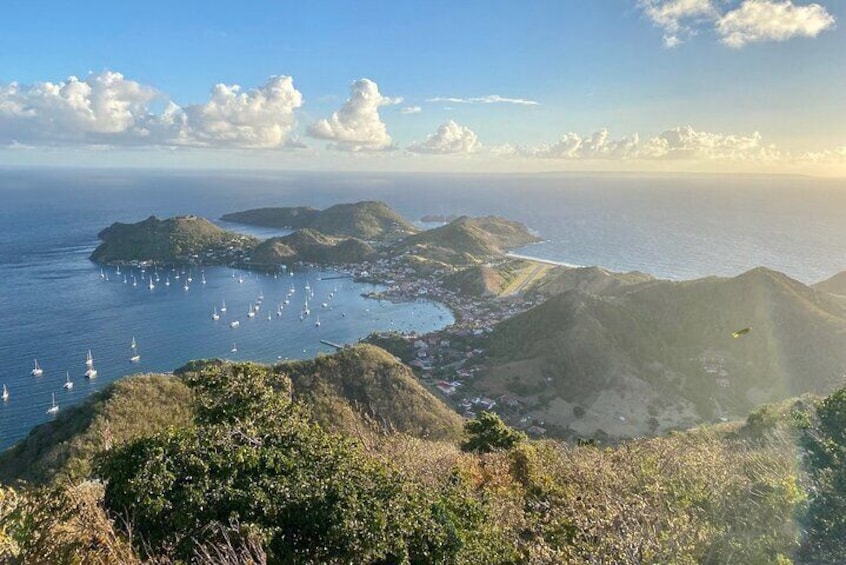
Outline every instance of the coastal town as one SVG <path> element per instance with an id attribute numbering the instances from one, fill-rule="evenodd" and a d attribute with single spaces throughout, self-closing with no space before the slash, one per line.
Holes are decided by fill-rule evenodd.
<path id="1" fill-rule="evenodd" d="M 544 422 L 527 415 L 528 407 L 516 396 L 508 393 L 492 398 L 474 387 L 476 376 L 483 370 L 486 351 L 485 338 L 498 323 L 528 310 L 543 301 L 529 294 L 487 295 L 475 296 L 446 288 L 442 281 L 450 272 L 444 269 L 435 272 L 430 276 L 422 277 L 400 259 L 382 259 L 355 267 L 350 272 L 356 277 L 385 285 L 384 290 L 371 294 L 372 298 L 396 301 L 407 301 L 421 299 L 433 300 L 447 305 L 455 315 L 455 323 L 437 331 L 422 335 L 415 333 L 385 332 L 368 336 L 365 340 L 386 349 L 412 368 L 422 384 L 437 394 L 466 419 L 474 419 L 483 411 L 495 412 L 510 425 L 535 437 L 543 436 L 548 432 Z M 487 265 L 495 268 L 515 259 L 500 258 Z M 521 260 L 528 264 L 522 268 L 538 276 L 531 261 Z"/>

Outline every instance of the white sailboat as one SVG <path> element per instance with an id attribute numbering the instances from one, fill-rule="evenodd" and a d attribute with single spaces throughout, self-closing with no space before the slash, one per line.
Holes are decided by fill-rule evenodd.
<path id="1" fill-rule="evenodd" d="M 9 397 L 9 393 L 5 384 L 3 386 L 2 399 L 3 403 L 4 402 L 8 401 Z"/>
<path id="2" fill-rule="evenodd" d="M 34 367 L 32 371 L 31 372 L 32 375 L 37 377 L 42 375 L 43 371 L 38 364 L 37 359 L 35 359 L 34 362 Z"/>
<path id="3" fill-rule="evenodd" d="M 140 362 L 141 357 L 137 350 L 137 344 L 134 336 L 131 341 L 131 347 L 130 345 L 131 352 L 130 362 Z"/>
<path id="4" fill-rule="evenodd" d="M 232 353 L 236 353 L 238 351 L 237 346 L 234 342 L 231 350 Z"/>
<path id="5" fill-rule="evenodd" d="M 70 378 L 69 371 L 67 371 L 66 374 L 66 381 L 62 387 L 70 391 L 73 387 L 73 383 Z"/>
<path id="6" fill-rule="evenodd" d="M 154 290 L 155 286 L 154 282 L 153 277 L 150 277 L 148 285 L 148 289 L 150 290 Z"/>
<path id="7" fill-rule="evenodd" d="M 222 305 L 220 311 L 220 312 L 224 313 L 228 310 L 227 309 L 225 301 L 226 300 L 222 300 Z"/>
<path id="8" fill-rule="evenodd" d="M 45 412 L 48 414 L 55 414 L 59 411 L 59 407 L 56 403 L 55 398 L 55 393 L 52 393 L 52 404 L 50 408 Z"/>
<path id="9" fill-rule="evenodd" d="M 321 323 L 318 314 L 315 324 L 316 327 L 320 327 Z"/>
<path id="10" fill-rule="evenodd" d="M 230 323 L 230 328 L 234 328 L 232 329 L 239 327 L 240 323 L 238 320 L 235 320 Z"/>
<path id="11" fill-rule="evenodd" d="M 216 321 L 219 320 L 220 316 L 218 313 L 217 308 L 216 306 L 213 306 L 213 309 L 212 320 Z"/>
<path id="12" fill-rule="evenodd" d="M 96 378 L 98 372 L 93 366 L 93 357 L 89 349 L 87 356 L 85 364 L 87 368 L 84 374 L 85 378 L 91 379 Z"/>

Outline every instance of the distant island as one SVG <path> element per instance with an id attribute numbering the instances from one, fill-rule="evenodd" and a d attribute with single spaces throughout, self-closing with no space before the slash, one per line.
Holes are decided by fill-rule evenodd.
<path id="1" fill-rule="evenodd" d="M 90 256 L 92 261 L 107 264 L 164 264 L 201 263 L 218 265 L 236 263 L 244 259 L 246 253 L 259 242 L 254 238 L 222 229 L 203 217 L 187 215 L 162 220 L 153 216 L 134 224 L 115 223 L 100 232 L 97 236 L 103 241 Z"/>
<path id="2" fill-rule="evenodd" d="M 420 221 L 424 223 L 446 223 L 451 222 L 458 218 L 458 216 L 453 214 L 447 215 L 425 215 L 420 218 Z"/>
<path id="3" fill-rule="evenodd" d="M 324 210 L 319 210 L 308 207 L 288 207 L 262 208 L 226 214 L 220 219 L 225 221 L 258 226 L 296 230 L 307 228 L 332 236 L 344 236 L 367 240 L 385 241 L 399 239 L 420 230 L 383 202 L 375 201 L 364 201 L 355 203 L 334 205 Z"/>
<path id="4" fill-rule="evenodd" d="M 349 204 L 339 204 L 322 211 L 306 207 L 264 208 L 228 214 L 221 219 L 231 222 L 297 230 L 292 234 L 263 241 L 220 228 L 207 219 L 195 216 L 183 216 L 162 220 L 152 217 L 135 224 L 116 223 L 100 232 L 101 243 L 90 256 L 93 261 L 106 264 L 172 264 L 221 265 L 270 270 L 296 262 L 320 265 L 360 265 L 365 272 L 368 261 L 402 258 L 405 263 L 420 267 L 424 265 L 446 268 L 475 264 L 501 258 L 506 251 L 538 240 L 525 227 L 515 222 L 495 217 L 477 218 L 461 217 L 444 226 L 422 232 L 383 202 L 366 201 Z"/>

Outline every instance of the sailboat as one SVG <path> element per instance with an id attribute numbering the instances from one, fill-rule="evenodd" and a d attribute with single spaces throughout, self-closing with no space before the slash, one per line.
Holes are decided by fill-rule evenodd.
<path id="1" fill-rule="evenodd" d="M 134 336 L 131 341 L 131 347 L 130 345 L 131 352 L 130 362 L 140 362 L 141 357 L 137 350 L 137 345 Z"/>
<path id="2" fill-rule="evenodd" d="M 66 381 L 63 385 L 63 388 L 70 390 L 73 388 L 73 383 L 70 378 L 69 371 L 67 371 L 66 374 Z"/>
<path id="3" fill-rule="evenodd" d="M 37 377 L 42 375 L 44 371 L 40 368 L 36 359 L 35 361 L 34 359 L 34 367 L 32 371 L 31 372 L 32 375 Z"/>
<path id="4" fill-rule="evenodd" d="M 213 309 L 212 320 L 216 321 L 219 320 L 220 317 L 217 310 L 216 306 L 214 306 Z"/>
<path id="5" fill-rule="evenodd" d="M 166 277 L 165 286 L 170 286 L 170 280 L 169 276 Z"/>
<path id="6" fill-rule="evenodd" d="M 96 378 L 98 372 L 93 366 L 93 357 L 89 349 L 87 356 L 85 364 L 87 368 L 84 374 L 85 377 L 91 379 Z"/>
<path id="7" fill-rule="evenodd" d="M 316 327 L 320 327 L 321 323 L 318 314 L 315 324 Z"/>
<path id="8" fill-rule="evenodd" d="M 55 393 L 52 393 L 52 404 L 50 408 L 45 412 L 48 414 L 55 414 L 59 411 L 59 407 L 56 403 L 55 398 Z"/>
<path id="9" fill-rule="evenodd" d="M 222 300 L 222 305 L 220 311 L 220 312 L 224 313 L 228 310 L 227 309 L 225 301 L 226 300 Z"/>
<path id="10" fill-rule="evenodd" d="M 4 402 L 8 401 L 9 397 L 9 393 L 5 384 L 3 386 L 2 399 L 3 403 Z"/>
<path id="11" fill-rule="evenodd" d="M 234 342 L 231 351 L 232 353 L 236 353 L 238 351 L 237 346 Z"/>
<path id="12" fill-rule="evenodd" d="M 206 283 L 207 285 L 206 277 L 205 279 L 204 273 L 201 273 L 201 284 L 205 285 Z"/>

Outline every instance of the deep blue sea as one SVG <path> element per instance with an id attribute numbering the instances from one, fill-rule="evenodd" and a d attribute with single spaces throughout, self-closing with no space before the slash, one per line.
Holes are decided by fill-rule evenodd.
<path id="1" fill-rule="evenodd" d="M 332 272 L 300 271 L 278 278 L 206 267 L 206 286 L 195 271 L 188 291 L 183 290 L 185 275 L 164 287 L 165 271 L 152 292 L 137 272 L 138 287 L 113 272 L 88 262 L 100 230 L 116 221 L 135 222 L 154 214 L 160 217 L 192 213 L 215 219 L 228 212 L 263 206 L 309 205 L 318 207 L 364 199 L 382 199 L 412 220 L 426 214 L 497 214 L 524 222 L 545 240 L 519 251 L 524 254 L 576 265 L 599 265 L 614 270 L 639 270 L 665 278 L 686 279 L 714 274 L 733 275 L 763 264 L 810 284 L 846 269 L 846 181 L 797 177 L 693 175 L 461 175 L 300 173 L 31 170 L 0 170 L 0 383 L 8 386 L 11 399 L 0 407 L 0 449 L 23 437 L 32 427 L 49 419 L 46 412 L 54 392 L 61 411 L 119 377 L 138 372 L 171 370 L 194 358 L 219 357 L 264 361 L 311 356 L 327 349 L 319 339 L 348 344 L 375 330 L 397 329 L 427 332 L 453 322 L 446 308 L 429 302 L 399 304 L 365 299 L 360 295 L 374 288 L 344 279 L 327 280 Z M 314 294 L 311 319 L 298 320 L 307 283 Z M 94 381 L 83 378 L 85 353 L 91 349 L 99 375 Z M 274 313 L 293 283 L 296 290 L 280 319 Z M 211 319 L 212 309 L 225 300 L 229 311 L 216 322 Z M 129 363 L 131 338 L 137 339 L 141 363 Z M 264 304 L 255 319 L 245 315 L 260 294 Z M 29 374 L 36 357 L 45 373 L 39 378 Z M 271 230 L 238 228 L 262 237 L 277 235 Z M 76 385 L 70 393 L 62 388 L 67 371 Z M 228 322 L 237 317 L 242 325 L 233 331 Z M 313 325 L 319 312 L 321 326 Z"/>

